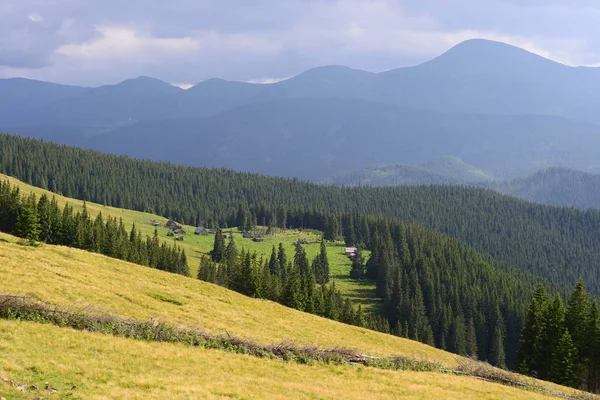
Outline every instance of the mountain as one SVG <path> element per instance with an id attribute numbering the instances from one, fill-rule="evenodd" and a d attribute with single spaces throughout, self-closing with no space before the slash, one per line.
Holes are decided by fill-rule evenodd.
<path id="1" fill-rule="evenodd" d="M 164 82 L 142 77 L 115 85 L 86 90 L 82 88 L 74 89 L 67 100 L 55 99 L 53 106 L 46 108 L 46 103 L 22 103 L 14 105 L 15 116 L 7 120 L 8 115 L 0 115 L 0 127 L 31 125 L 62 125 L 67 124 L 86 125 L 109 124 L 129 118 L 145 121 L 180 118 L 193 118 L 211 115 L 244 105 L 289 98 L 330 97 L 364 100 L 441 112 L 501 114 L 543 114 L 590 122 L 600 122 L 596 112 L 600 102 L 600 70 L 596 68 L 569 67 L 507 44 L 481 39 L 472 39 L 459 44 L 434 59 L 413 67 L 400 68 L 376 74 L 340 66 L 330 66 L 315 68 L 286 80 L 271 84 L 256 84 L 209 79 L 186 91 L 174 87 Z M 17 87 L 8 87 L 6 96 L 13 98 L 22 90 Z M 138 99 L 139 94 L 144 94 L 148 98 Z M 39 91 L 46 90 L 39 85 Z M 35 115 L 34 119 L 25 118 Z"/>
<path id="2" fill-rule="evenodd" d="M 172 161 L 188 165 L 219 167 L 320 181 L 340 172 L 385 163 L 417 165 L 452 154 L 473 167 L 473 174 L 486 176 L 474 171 L 480 170 L 499 178 L 511 178 L 553 165 L 592 171 L 596 169 L 597 150 L 600 146 L 600 127 L 553 117 L 537 116 L 498 116 L 442 114 L 353 99 L 306 98 L 280 100 L 244 106 L 206 118 L 169 120 L 142 123 L 118 128 L 104 135 L 101 140 L 92 138 L 86 147 L 108 152 L 163 161 Z M 441 171 L 449 165 L 438 165 Z"/>
<path id="3" fill-rule="evenodd" d="M 140 108 L 145 109 L 147 104 L 151 104 L 156 98 L 173 95 L 184 90 L 157 79 L 142 76 L 134 79 L 129 79 L 115 85 L 109 85 L 83 90 L 71 96 L 63 96 L 55 101 L 46 103 L 30 109 L 30 113 L 27 119 L 27 125 L 32 126 L 56 125 L 63 126 L 87 126 L 119 124 L 131 120 L 138 120 L 140 113 Z M 0 121 L 5 120 L 4 115 L 0 115 Z"/>
<path id="4" fill-rule="evenodd" d="M 560 64 L 511 45 L 482 39 L 472 39 L 459 44 L 438 57 L 415 67 L 401 68 L 378 74 L 377 93 L 381 101 L 395 104 L 444 112 L 497 114 L 540 114 L 557 116 L 589 122 L 600 122 L 600 118 L 595 111 L 600 105 L 600 68 L 571 67 Z"/>
<path id="5" fill-rule="evenodd" d="M 0 124 L 7 126 L 17 123 L 27 122 L 32 116 L 31 111 L 55 102 L 65 98 L 76 96 L 88 90 L 82 87 L 63 85 L 21 78 L 11 78 L 9 79 L 0 79 Z"/>

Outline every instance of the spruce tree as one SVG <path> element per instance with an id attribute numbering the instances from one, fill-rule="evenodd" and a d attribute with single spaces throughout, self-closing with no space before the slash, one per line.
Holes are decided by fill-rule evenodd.
<path id="1" fill-rule="evenodd" d="M 567 328 L 559 340 L 557 347 L 553 355 L 553 360 L 551 372 L 551 380 L 556 383 L 572 387 L 578 387 L 581 380 L 580 373 L 581 367 L 578 360 L 578 351 L 572 339 L 568 329 Z"/>
<path id="2" fill-rule="evenodd" d="M 213 249 L 210 253 L 213 261 L 217 262 L 221 262 L 224 256 L 225 252 L 225 241 L 221 229 L 217 229 L 216 235 L 215 236 Z"/>
<path id="3" fill-rule="evenodd" d="M 578 356 L 581 361 L 584 357 L 588 338 L 586 336 L 586 330 L 585 330 L 589 297 L 585 290 L 583 281 L 579 280 L 574 289 L 567 303 L 565 318 L 565 326 L 569 331 L 573 342 L 578 351 Z"/>
<path id="4" fill-rule="evenodd" d="M 32 193 L 28 198 L 24 200 L 19 210 L 17 219 L 15 232 L 17 236 L 24 238 L 30 241 L 35 241 L 39 239 L 40 229 L 37 210 L 37 202 L 34 194 Z"/>

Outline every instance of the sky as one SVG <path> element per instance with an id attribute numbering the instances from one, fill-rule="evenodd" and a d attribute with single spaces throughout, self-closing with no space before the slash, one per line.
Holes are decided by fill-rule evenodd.
<path id="1" fill-rule="evenodd" d="M 86 86 L 112 84 L 141 75 L 154 77 L 184 87 L 215 77 L 232 80 L 266 83 L 288 78 L 314 67 L 326 65 L 343 65 L 375 72 L 422 63 L 469 38 L 484 38 L 509 43 L 568 65 L 600 65 L 600 3 L 596 0 L 406 0 L 100 0 L 0 0 L 0 78 L 19 77 Z"/>

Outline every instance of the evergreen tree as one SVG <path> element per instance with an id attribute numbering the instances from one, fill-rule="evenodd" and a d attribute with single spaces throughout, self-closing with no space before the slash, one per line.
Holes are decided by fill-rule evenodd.
<path id="1" fill-rule="evenodd" d="M 504 320 L 499 310 L 497 310 L 496 313 L 495 324 L 492 339 L 490 351 L 489 358 L 490 363 L 500 368 L 506 368 L 506 356 L 504 340 L 505 334 Z"/>
<path id="2" fill-rule="evenodd" d="M 216 235 L 215 236 L 213 249 L 210 253 L 213 261 L 217 262 L 221 262 L 224 256 L 225 252 L 225 241 L 221 229 L 217 229 Z"/>
<path id="3" fill-rule="evenodd" d="M 581 381 L 580 372 L 580 366 L 578 360 L 578 351 L 573 342 L 568 329 L 566 329 L 559 341 L 553 356 L 551 376 L 552 381 L 556 383 L 572 387 L 578 387 Z"/>
<path id="4" fill-rule="evenodd" d="M 35 195 L 33 193 L 23 201 L 23 204 L 20 208 L 16 223 L 16 227 L 15 232 L 17 236 L 27 239 L 31 241 L 35 241 L 39 239 L 40 229 L 38 217 L 37 203 Z"/>
<path id="5" fill-rule="evenodd" d="M 365 277 L 366 270 L 365 272 L 365 270 L 364 259 L 360 250 L 358 250 L 355 256 L 352 261 L 350 273 L 350 277 L 354 279 L 361 279 Z"/>

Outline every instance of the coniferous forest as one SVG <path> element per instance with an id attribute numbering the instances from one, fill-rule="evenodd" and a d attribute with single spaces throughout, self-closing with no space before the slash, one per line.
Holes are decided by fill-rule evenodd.
<path id="1" fill-rule="evenodd" d="M 326 251 L 309 261 L 301 245 L 296 246 L 295 254 L 286 254 L 282 247 L 274 249 L 265 259 L 238 248 L 233 240 L 226 241 L 218 230 L 212 254 L 201 259 L 198 278 L 255 297 L 269 299 L 306 312 L 424 342 L 440 348 L 571 385 L 592 382 L 596 374 L 590 351 L 583 353 L 570 324 L 561 321 L 560 338 L 551 340 L 540 334 L 531 339 L 528 331 L 545 332 L 532 317 L 531 300 L 541 296 L 535 286 L 542 280 L 554 299 L 566 296 L 570 287 L 583 277 L 593 297 L 600 292 L 597 267 L 600 257 L 594 246 L 600 239 L 598 212 L 537 205 L 480 189 L 444 186 L 381 188 L 359 187 L 347 188 L 217 169 L 194 168 L 114 156 L 7 135 L 0 135 L 0 171 L 29 183 L 71 197 L 119 207 L 151 212 L 183 222 L 222 228 L 255 224 L 272 227 L 310 228 L 324 231 L 323 240 L 342 240 L 359 248 L 350 272 L 352 278 L 374 281 L 383 305 L 378 315 L 368 315 L 344 298 L 329 281 Z M 68 205 L 61 211 L 53 199 L 24 196 L 5 182 L 0 188 L 0 229 L 27 239 L 69 245 L 173 272 L 188 275 L 184 251 L 159 244 L 158 238 L 142 238 L 135 228 L 128 234 L 120 222 L 100 215 L 93 221 L 85 211 L 75 214 Z M 553 343 L 544 355 L 561 361 L 575 347 L 579 358 L 572 357 L 575 373 L 560 371 L 557 363 L 536 364 L 527 352 L 533 339 Z M 538 299 L 540 313 L 546 316 L 553 305 Z M 594 307 L 585 305 L 586 322 L 590 320 Z M 370 250 L 370 257 L 362 257 L 361 250 Z"/>

